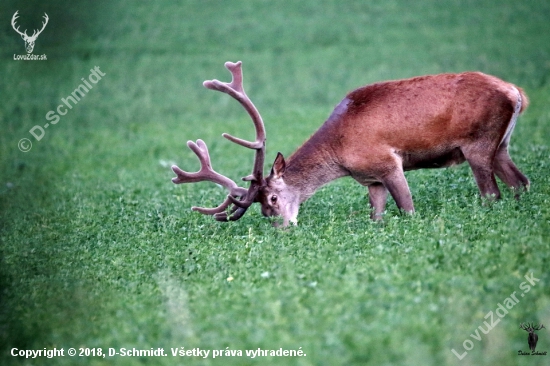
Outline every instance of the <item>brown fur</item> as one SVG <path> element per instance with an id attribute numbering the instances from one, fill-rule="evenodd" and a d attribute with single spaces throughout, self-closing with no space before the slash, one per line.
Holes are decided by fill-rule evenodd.
<path id="1" fill-rule="evenodd" d="M 377 218 L 384 210 L 386 193 L 388 190 L 400 208 L 411 213 L 415 210 L 403 170 L 444 167 L 468 161 L 471 167 L 482 196 L 501 197 L 493 173 L 508 185 L 516 189 L 529 186 L 529 181 L 514 165 L 507 152 L 507 141 L 503 141 L 518 102 L 522 103 L 519 112 L 524 111 L 529 102 L 523 90 L 495 77 L 476 72 L 458 74 L 441 74 L 373 84 L 351 91 L 337 107 L 321 128 L 288 159 L 278 177 L 271 175 L 261 193 L 265 197 L 261 199 L 264 214 L 273 215 L 281 214 L 287 221 L 295 222 L 299 204 L 308 198 L 321 186 L 337 178 L 348 175 L 369 188 L 370 202 L 374 210 L 373 218 Z M 269 195 L 278 197 L 278 207 L 270 207 Z M 516 89 L 522 97 L 519 101 Z"/>

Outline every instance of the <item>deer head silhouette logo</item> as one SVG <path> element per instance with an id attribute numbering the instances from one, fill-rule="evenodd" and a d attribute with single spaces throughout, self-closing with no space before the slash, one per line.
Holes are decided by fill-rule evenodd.
<path id="1" fill-rule="evenodd" d="M 25 43 L 25 47 L 28 54 L 32 53 L 35 43 L 37 38 L 47 25 L 49 19 L 46 13 L 43 17 L 45 21 L 42 24 L 42 29 L 38 30 L 34 30 L 32 35 L 30 36 L 27 35 L 26 30 L 23 32 L 19 31 L 19 26 L 16 27 L 16 20 L 19 16 L 18 15 L 18 11 L 16 11 L 12 18 L 11 23 L 14 30 L 19 34 L 20 34 Z"/>
<path id="2" fill-rule="evenodd" d="M 531 351 L 535 351 L 538 340 L 538 335 L 533 331 L 537 330 L 537 331 L 543 328 L 545 328 L 543 324 L 541 323 L 538 327 L 533 324 L 525 323 L 527 324 L 521 323 L 520 328 L 525 330 L 525 331 L 529 332 L 528 339 L 528 341 L 529 347 Z"/>

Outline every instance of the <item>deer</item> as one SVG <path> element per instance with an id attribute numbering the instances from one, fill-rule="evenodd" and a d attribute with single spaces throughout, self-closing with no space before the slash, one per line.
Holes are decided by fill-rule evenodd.
<path id="1" fill-rule="evenodd" d="M 42 24 L 42 28 L 39 30 L 34 30 L 32 35 L 30 36 L 27 35 L 26 30 L 23 32 L 19 31 L 19 26 L 16 27 L 16 21 L 18 17 L 18 11 L 16 11 L 13 16 L 11 22 L 12 28 L 21 36 L 25 43 L 26 53 L 32 53 L 34 48 L 36 39 L 42 32 L 45 28 L 49 20 L 48 15 L 45 13 L 43 17 L 45 21 Z"/>
<path id="2" fill-rule="evenodd" d="M 256 137 L 254 141 L 244 140 L 225 133 L 221 136 L 232 142 L 255 151 L 252 173 L 242 179 L 250 183 L 248 189 L 238 186 L 233 180 L 213 170 L 207 146 L 203 140 L 188 141 L 187 145 L 197 156 L 201 165 L 200 171 L 189 173 L 173 164 L 172 169 L 176 176 L 171 181 L 176 184 L 209 181 L 225 187 L 229 193 L 221 204 L 214 208 L 192 207 L 193 210 L 223 222 L 239 220 L 253 203 L 259 202 L 263 216 L 282 216 L 283 226 L 296 225 L 300 205 L 326 184 L 341 177 L 350 176 L 368 189 L 371 220 L 383 220 L 388 191 L 401 212 L 414 213 L 413 200 L 404 172 L 424 168 L 442 168 L 466 162 L 470 165 L 481 196 L 490 201 L 499 199 L 501 195 L 495 175 L 515 192 L 514 197 L 519 198 L 519 192 L 529 189 L 530 181 L 516 166 L 509 155 L 508 146 L 518 117 L 528 106 L 529 100 L 522 89 L 496 77 L 479 72 L 447 73 L 374 83 L 351 91 L 335 108 L 321 127 L 287 159 L 279 152 L 276 156 L 269 175 L 264 178 L 263 171 L 266 149 L 266 134 L 263 121 L 258 111 L 243 89 L 242 62 L 224 64 L 233 77 L 230 83 L 206 79 L 203 87 L 225 93 L 238 101 L 248 113 L 255 127 Z"/>
<path id="3" fill-rule="evenodd" d="M 543 324 L 542 323 L 537 326 L 535 326 L 535 324 L 530 323 L 532 324 L 526 323 L 528 324 L 521 323 L 520 328 L 528 332 L 529 333 L 528 338 L 528 343 L 529 347 L 532 352 L 535 352 L 537 343 L 538 341 L 538 335 L 533 331 L 537 331 L 542 329 L 545 328 Z"/>

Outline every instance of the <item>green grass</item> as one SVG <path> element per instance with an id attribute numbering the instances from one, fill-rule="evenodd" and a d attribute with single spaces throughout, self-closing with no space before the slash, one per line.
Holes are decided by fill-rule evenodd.
<path id="1" fill-rule="evenodd" d="M 397 365 L 544 365 L 550 356 L 517 356 L 517 350 L 527 350 L 527 333 L 518 328 L 520 322 L 534 321 L 550 326 L 550 143 L 550 79 L 550 3 L 543 1 L 386 1 L 382 2 L 284 1 L 88 2 L 4 1 L 0 6 L 0 128 L 0 364 L 7 365 L 199 364 L 204 365 Z M 202 138 L 208 143 L 214 168 L 236 179 L 249 173 L 252 155 L 220 137 L 222 131 L 247 138 L 253 134 L 251 123 L 236 101 L 200 86 L 204 79 L 229 80 L 223 62 L 243 60 L 246 90 L 264 116 L 268 135 L 268 163 L 278 151 L 288 155 L 318 128 L 347 91 L 368 83 L 430 73 L 481 70 L 524 87 L 532 103 L 520 119 L 512 139 L 511 155 L 532 182 L 531 190 L 517 202 L 503 185 L 503 200 L 483 207 L 468 166 L 406 173 L 418 213 L 402 217 L 391 199 L 383 223 L 370 222 L 366 190 L 350 179 L 342 179 L 323 188 L 300 208 L 299 227 L 277 231 L 255 206 L 239 222 L 223 224 L 189 210 L 192 205 L 216 205 L 226 193 L 212 184 L 173 185 L 168 164 L 174 162 L 186 170 L 198 169 L 196 158 L 185 146 L 186 140 Z M 27 360 L 10 356 L 11 348 L 26 349 L 100 347 L 149 349 L 178 347 L 225 350 L 302 349 L 307 357 L 222 358 L 84 357 Z M 27 132 L 35 125 L 45 125 L 45 115 L 74 90 L 96 65 L 107 75 L 38 142 Z M 10 26 L 11 15 L 19 9 L 22 28 L 33 28 L 45 11 L 51 22 L 37 40 L 34 54 L 47 54 L 48 62 L 13 61 L 13 54 L 24 54 L 23 42 Z M 477 341 L 470 337 L 488 319 L 483 318 L 513 293 L 531 272 L 539 281 L 490 332 Z M 538 351 L 550 351 L 550 336 L 545 328 L 539 332 Z M 465 339 L 473 340 L 474 347 L 461 362 L 450 350 L 462 352 Z M 16 147 L 21 138 L 31 138 L 33 149 L 25 154 Z"/>

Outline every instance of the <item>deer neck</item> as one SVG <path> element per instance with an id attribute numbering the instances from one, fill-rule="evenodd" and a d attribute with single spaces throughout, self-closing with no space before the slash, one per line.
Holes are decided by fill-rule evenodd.
<path id="1" fill-rule="evenodd" d="M 298 149 L 288 160 L 284 176 L 284 180 L 287 186 L 288 186 L 299 195 L 300 203 L 303 202 L 313 195 L 317 189 L 330 182 L 338 178 L 349 175 L 347 171 L 341 167 L 337 160 L 337 156 L 330 145 L 328 145 L 314 136 Z"/>

